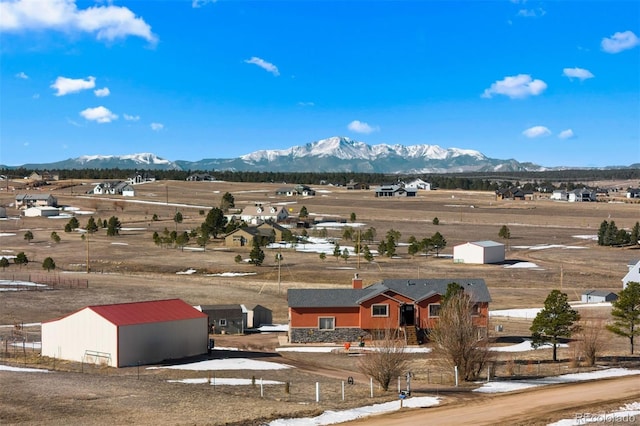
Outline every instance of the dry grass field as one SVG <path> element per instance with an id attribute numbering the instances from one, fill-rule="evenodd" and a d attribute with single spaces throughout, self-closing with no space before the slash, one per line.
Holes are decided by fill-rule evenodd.
<path id="1" fill-rule="evenodd" d="M 180 297 L 190 304 L 258 303 L 273 310 L 274 323 L 287 323 L 286 289 L 302 287 L 348 287 L 356 271 L 367 285 L 384 278 L 484 278 L 493 298 L 491 309 L 540 307 L 550 290 L 560 288 L 576 301 L 585 289 L 619 291 L 628 260 L 640 258 L 639 249 L 600 247 L 586 236 L 595 236 L 602 220 L 615 221 L 617 227 L 630 229 L 640 218 L 640 204 L 619 202 L 565 203 L 538 198 L 532 201 L 496 200 L 493 193 L 461 191 L 420 191 L 414 199 L 376 199 L 371 191 L 353 191 L 320 185 L 314 198 L 275 197 L 274 192 L 282 184 L 159 181 L 136 186 L 136 198 L 88 196 L 89 182 L 62 182 L 40 190 L 57 196 L 59 204 L 74 208 L 82 228 L 91 215 L 104 220 L 117 215 L 123 226 L 119 236 L 107 237 L 102 229 L 86 243 L 77 232 L 63 232 L 68 219 L 21 218 L 13 207 L 7 207 L 9 219 L 0 221 L 0 255 L 26 254 L 30 262 L 24 267 L 12 264 L 0 273 L 0 279 L 40 274 L 63 280 L 88 280 L 88 288 L 62 288 L 50 291 L 0 291 L 0 325 L 35 323 L 52 319 L 88 305 Z M 370 399 L 366 379 L 357 373 L 358 358 L 339 354 L 275 354 L 276 336 L 261 337 L 249 336 L 227 336 L 229 346 L 245 348 L 247 353 L 297 365 L 296 369 L 270 373 L 264 378 L 293 382 L 288 394 L 281 385 L 272 387 L 262 399 L 254 386 L 222 387 L 168 383 L 165 379 L 194 377 L 198 374 L 165 370 L 90 368 L 81 372 L 81 365 L 59 363 L 52 374 L 0 373 L 0 423 L 57 424 L 260 424 L 268 419 L 292 415 L 296 416 L 391 399 L 396 395 L 379 391 Z M 348 221 L 352 212 L 365 229 L 375 227 L 378 239 L 391 229 L 401 232 L 403 244 L 412 235 L 419 239 L 441 232 L 448 244 L 439 257 L 409 256 L 405 245 L 401 245 L 395 258 L 378 257 L 371 263 L 353 258 L 321 260 L 318 254 L 284 249 L 279 281 L 275 253 L 267 249 L 264 265 L 258 267 L 234 261 L 238 254 L 248 259 L 249 248 L 226 248 L 221 240 L 208 245 L 204 253 L 192 242 L 184 250 L 155 246 L 151 234 L 165 230 L 188 231 L 200 225 L 211 206 L 219 206 L 224 192 L 234 195 L 237 209 L 255 203 L 285 203 L 294 216 L 304 205 L 312 216 Z M 561 373 L 582 368 L 573 347 L 560 350 L 561 363 L 549 363 L 550 351 L 499 355 L 495 362 L 497 376 L 530 376 Z M 454 244 L 479 240 L 499 240 L 498 231 L 503 224 L 511 230 L 507 253 L 508 262 L 524 261 L 538 264 L 538 268 L 506 268 L 502 265 L 455 265 L 450 257 Z M 411 355 L 416 391 L 448 390 L 452 379 L 429 355 Z M 628 357 L 628 342 L 605 331 L 606 348 L 599 363 L 611 365 L 638 365 L 638 358 Z M 528 335 L 529 320 L 494 318 L 492 326 L 503 325 L 503 332 L 491 334 L 502 341 Z M 35 354 L 4 350 L 2 362 L 53 368 L 50 361 Z M 356 377 L 356 384 L 344 402 L 339 400 L 340 382 L 350 375 Z M 463 389 L 446 396 L 447 403 L 460 403 L 476 397 Z M 313 384 L 317 380 L 331 397 L 316 405 Z M 608 308 L 580 309 L 584 317 L 608 317 Z M 0 206 L 10 206 L 18 193 L 4 190 L 0 192 Z M 58 268 L 48 273 L 41 266 L 45 257 L 52 257 Z M 220 372 L 221 376 L 250 378 L 258 372 Z M 180 210 L 185 220 L 176 226 L 172 216 Z M 332 237 L 341 238 L 343 229 L 326 229 Z M 213 275 L 230 272 L 253 274 L 229 277 Z M 59 233 L 62 242 L 54 243 L 50 237 L 52 231 Z M 6 339 L 12 328 L 0 328 L 0 337 Z M 23 238 L 28 229 L 35 235 L 30 243 Z M 177 274 L 190 269 L 197 270 L 192 275 Z M 37 341 L 37 327 L 29 337 Z M 552 246 L 544 249 L 530 248 L 539 245 Z M 92 272 L 87 274 L 87 258 Z"/>

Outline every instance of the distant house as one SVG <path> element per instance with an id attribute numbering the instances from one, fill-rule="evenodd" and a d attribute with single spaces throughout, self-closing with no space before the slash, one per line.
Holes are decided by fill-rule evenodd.
<path id="1" fill-rule="evenodd" d="M 40 206 L 47 207 L 45 206 L 56 207 L 57 205 L 57 199 L 53 196 L 49 194 L 18 194 L 15 199 L 16 203 L 16 208 L 21 209 L 32 207 Z"/>
<path id="2" fill-rule="evenodd" d="M 257 203 L 253 205 L 245 207 L 240 214 L 240 219 L 246 223 L 255 224 L 259 224 L 266 221 L 284 222 L 289 217 L 289 213 L 284 206 Z"/>
<path id="3" fill-rule="evenodd" d="M 41 172 L 33 171 L 27 178 L 28 180 L 37 181 L 55 181 L 59 180 L 59 174 L 45 171 Z"/>
<path id="4" fill-rule="evenodd" d="M 180 299 L 89 306 L 58 319 L 42 322 L 41 352 L 43 356 L 80 362 L 93 362 L 115 367 L 133 366 L 153 363 L 203 354 L 207 352 L 208 337 L 207 330 L 207 316 Z"/>
<path id="5" fill-rule="evenodd" d="M 640 260 L 634 260 L 630 262 L 629 261 L 628 265 L 628 272 L 622 279 L 623 285 L 623 289 L 625 289 L 629 282 L 640 282 Z"/>
<path id="6" fill-rule="evenodd" d="M 631 199 L 636 198 L 640 198 L 640 188 L 628 188 L 626 194 L 626 198 L 630 198 Z"/>
<path id="7" fill-rule="evenodd" d="M 146 173 L 136 173 L 131 177 L 126 180 L 127 183 L 133 185 L 141 184 L 147 182 L 151 182 L 155 181 L 155 177 L 150 176 L 149 174 L 145 172 Z"/>
<path id="8" fill-rule="evenodd" d="M 550 197 L 550 200 L 568 201 L 568 194 L 566 190 L 558 189 L 559 190 L 554 190 Z"/>
<path id="9" fill-rule="evenodd" d="M 214 181 L 215 179 L 213 176 L 207 173 L 196 173 L 190 175 L 185 179 L 188 181 Z"/>
<path id="10" fill-rule="evenodd" d="M 291 232 L 288 229 L 274 222 L 270 221 L 266 221 L 256 227 L 260 230 L 265 230 L 273 235 L 275 239 L 275 242 L 283 241 L 285 236 Z"/>
<path id="11" fill-rule="evenodd" d="M 504 188 L 496 190 L 496 198 L 499 200 L 518 200 L 533 199 L 533 191 L 526 191 L 518 187 L 512 187 L 508 188 Z"/>
<path id="12" fill-rule="evenodd" d="M 54 207 L 40 206 L 32 207 L 25 209 L 23 213 L 25 217 L 47 217 L 58 216 L 60 212 L 58 208 Z"/>
<path id="13" fill-rule="evenodd" d="M 487 264 L 504 262 L 505 258 L 505 246 L 504 244 L 492 241 L 478 241 L 474 242 L 469 242 L 454 246 L 453 251 L 453 259 L 454 263 Z"/>
<path id="14" fill-rule="evenodd" d="M 404 185 L 405 188 L 412 188 L 416 189 L 429 191 L 433 188 L 431 188 L 431 183 L 426 182 L 419 178 L 417 178 L 412 181 L 409 182 Z"/>
<path id="15" fill-rule="evenodd" d="M 315 196 L 316 194 L 315 190 L 311 189 L 309 186 L 300 184 L 292 187 L 283 187 L 279 188 L 275 191 L 275 195 L 284 196 Z"/>
<path id="16" fill-rule="evenodd" d="M 581 188 L 583 189 L 578 189 L 568 192 L 568 202 L 591 202 L 597 200 L 597 195 L 595 190 L 591 190 L 586 188 Z"/>
<path id="17" fill-rule="evenodd" d="M 375 197 L 415 197 L 417 193 L 417 188 L 406 188 L 401 185 L 397 184 L 391 184 L 389 185 L 382 185 L 374 189 Z"/>
<path id="18" fill-rule="evenodd" d="M 352 289 L 288 289 L 289 323 L 289 342 L 295 343 L 340 342 L 355 341 L 364 336 L 373 335 L 388 328 L 403 330 L 409 343 L 416 335 L 424 335 L 435 326 L 438 321 L 442 296 L 446 293 L 448 285 L 453 282 L 459 284 L 470 297 L 474 304 L 472 316 L 480 336 L 486 335 L 488 323 L 488 309 L 491 299 L 485 282 L 481 279 L 386 279 L 364 288 L 362 280 L 356 275 L 352 282 Z"/>
<path id="19" fill-rule="evenodd" d="M 231 304 L 229 305 L 205 305 L 201 306 L 202 313 L 208 315 L 209 331 L 213 334 L 242 334 L 247 327 L 241 304 Z"/>
<path id="20" fill-rule="evenodd" d="M 612 302 L 618 299 L 618 297 L 615 293 L 611 292 L 594 290 L 588 290 L 583 293 L 581 297 L 581 303 L 593 303 Z"/>
<path id="21" fill-rule="evenodd" d="M 88 191 L 89 194 L 102 195 L 114 195 L 131 196 L 135 196 L 135 191 L 133 187 L 130 183 L 123 181 L 107 181 L 96 184 L 92 190 Z"/>
<path id="22" fill-rule="evenodd" d="M 369 184 L 364 183 L 360 182 L 356 182 L 352 180 L 346 184 L 346 189 L 349 190 L 365 190 L 369 189 Z"/>

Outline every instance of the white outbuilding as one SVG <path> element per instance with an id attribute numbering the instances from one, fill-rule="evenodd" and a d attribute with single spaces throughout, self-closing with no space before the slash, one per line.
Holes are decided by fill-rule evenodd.
<path id="1" fill-rule="evenodd" d="M 42 356 L 81 362 L 100 363 L 111 366 L 118 367 L 157 363 L 166 360 L 177 359 L 206 353 L 208 348 L 208 319 L 206 315 L 180 299 L 165 300 L 105 305 L 89 306 L 61 318 L 42 323 Z"/>
<path id="2" fill-rule="evenodd" d="M 31 207 L 24 210 L 24 217 L 50 217 L 59 215 L 59 209 L 55 207 L 38 206 L 36 207 Z"/>
<path id="3" fill-rule="evenodd" d="M 505 245 L 494 241 L 478 241 L 474 242 L 469 242 L 455 246 L 453 249 L 453 255 L 454 263 L 488 264 L 489 263 L 499 263 L 505 261 Z"/>

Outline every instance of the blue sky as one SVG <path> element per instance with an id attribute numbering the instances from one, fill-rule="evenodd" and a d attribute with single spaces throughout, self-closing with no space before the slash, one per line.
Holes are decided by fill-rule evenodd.
<path id="1" fill-rule="evenodd" d="M 205 158 L 232 158 L 261 149 L 284 149 L 334 136 L 344 136 L 370 144 L 427 144 L 477 150 L 490 157 L 532 162 L 546 166 L 592 166 L 627 165 L 640 161 L 640 1 L 428 1 L 324 0 L 252 1 L 232 0 L 134 1 L 0 0 L 0 165 L 52 162 L 85 155 L 116 155 L 151 152 L 170 160 L 199 160 Z"/>

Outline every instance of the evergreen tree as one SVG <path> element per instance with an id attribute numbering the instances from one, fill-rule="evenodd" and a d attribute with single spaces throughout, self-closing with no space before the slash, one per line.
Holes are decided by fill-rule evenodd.
<path id="1" fill-rule="evenodd" d="M 3 271 L 8 265 L 9 267 L 9 260 L 5 257 L 1 257 L 0 260 L 0 267 L 2 267 Z"/>
<path id="2" fill-rule="evenodd" d="M 48 271 L 49 271 L 56 268 L 56 266 L 54 260 L 50 257 L 46 257 L 43 262 L 42 267 Z"/>
<path id="3" fill-rule="evenodd" d="M 345 247 L 341 254 L 341 258 L 345 260 L 345 264 L 347 262 L 350 256 L 349 250 L 346 248 Z"/>
<path id="4" fill-rule="evenodd" d="M 323 261 L 327 260 L 326 259 L 326 254 L 323 252 L 322 251 L 319 255 L 319 258 Z"/>
<path id="5" fill-rule="evenodd" d="M 441 232 L 436 232 L 430 239 L 433 247 L 436 251 L 436 257 L 440 256 L 439 255 L 439 251 L 443 250 L 446 246 L 447 244 L 446 239 L 439 233 Z"/>
<path id="6" fill-rule="evenodd" d="M 309 215 L 308 211 L 306 207 L 307 206 L 302 206 L 299 212 L 299 217 L 302 218 L 307 218 Z"/>
<path id="7" fill-rule="evenodd" d="M 54 241 L 55 243 L 59 243 L 61 240 L 60 236 L 56 233 L 58 232 L 53 231 L 50 236 L 53 242 Z"/>
<path id="8" fill-rule="evenodd" d="M 29 244 L 34 238 L 34 237 L 33 233 L 29 230 L 25 232 L 24 236 L 24 240 L 26 240 Z"/>
<path id="9" fill-rule="evenodd" d="M 434 217 L 433 221 L 432 219 L 432 224 L 435 225 L 439 225 L 439 221 L 438 217 Z"/>
<path id="10" fill-rule="evenodd" d="M 609 245 L 605 243 L 605 242 L 608 226 L 608 222 L 606 220 L 601 223 L 597 235 L 597 242 L 599 246 Z"/>
<path id="11" fill-rule="evenodd" d="M 635 245 L 639 244 L 640 240 L 640 222 L 636 222 L 632 229 L 631 233 L 630 234 L 630 243 L 634 245 Z"/>
<path id="12" fill-rule="evenodd" d="M 369 262 L 373 261 L 374 257 L 369 248 L 366 244 L 363 248 L 363 256 L 366 261 Z"/>
<path id="13" fill-rule="evenodd" d="M 92 234 L 93 233 L 97 232 L 99 228 L 93 216 L 91 216 L 88 220 L 86 227 L 86 231 Z"/>
<path id="14" fill-rule="evenodd" d="M 334 258 L 335 257 L 337 261 L 341 255 L 341 249 L 339 244 L 337 243 L 335 243 L 333 254 Z"/>
<path id="15" fill-rule="evenodd" d="M 553 344 L 553 361 L 557 361 L 557 345 L 561 337 L 570 337 L 573 330 L 573 324 L 580 319 L 579 313 L 571 308 L 568 302 L 567 294 L 563 293 L 558 290 L 553 290 L 546 298 L 543 308 L 535 317 L 530 328 L 532 335 L 532 344 L 535 349 L 544 344 L 549 342 Z"/>
<path id="16" fill-rule="evenodd" d="M 507 240 L 511 238 L 510 229 L 505 225 L 503 225 L 500 229 L 498 235 L 501 238 Z"/>
<path id="17" fill-rule="evenodd" d="M 119 235 L 119 231 L 121 227 L 121 223 L 117 217 L 113 216 L 109 219 L 107 227 L 107 236 L 115 236 Z"/>
<path id="18" fill-rule="evenodd" d="M 354 212 L 353 211 L 350 215 L 350 220 L 351 222 L 355 222 L 356 220 L 356 213 Z"/>
<path id="19" fill-rule="evenodd" d="M 235 201 L 234 197 L 231 193 L 227 192 L 226 191 L 222 198 L 220 208 L 225 212 L 229 210 L 230 208 L 234 208 L 235 206 Z"/>
<path id="20" fill-rule="evenodd" d="M 227 219 L 224 215 L 224 213 L 221 209 L 214 207 L 208 213 L 204 223 L 202 225 L 203 230 L 207 236 L 211 236 L 215 239 L 219 233 L 223 232 L 225 228 L 227 223 Z"/>
<path id="21" fill-rule="evenodd" d="M 23 252 L 19 252 L 16 256 L 14 263 L 21 266 L 24 265 L 28 264 L 29 261 L 25 253 Z"/>
<path id="22" fill-rule="evenodd" d="M 636 282 L 629 282 L 625 288 L 621 291 L 617 300 L 612 303 L 612 309 L 611 313 L 614 319 L 612 324 L 607 325 L 608 330 L 620 336 L 627 337 L 630 342 L 630 353 L 634 355 L 634 337 L 640 335 L 640 283 Z"/>
<path id="23" fill-rule="evenodd" d="M 254 240 L 252 249 L 249 255 L 250 259 L 249 263 L 254 264 L 252 265 L 258 266 L 262 265 L 263 262 L 265 258 L 265 255 L 259 244 L 257 240 Z"/>

